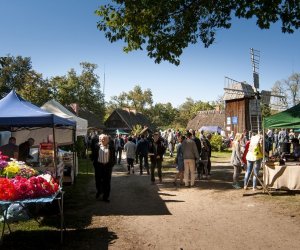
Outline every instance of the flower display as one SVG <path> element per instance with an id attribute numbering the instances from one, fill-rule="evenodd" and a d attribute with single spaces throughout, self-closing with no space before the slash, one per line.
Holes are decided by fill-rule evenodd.
<path id="1" fill-rule="evenodd" d="M 0 200 L 19 200 L 37 198 L 50 196 L 54 194 L 59 190 L 59 185 L 51 175 L 48 180 L 43 177 L 43 175 L 39 176 L 33 176 L 28 179 L 20 176 L 16 176 L 16 177 L 11 179 L 5 178 L 0 178 Z"/>
<path id="2" fill-rule="evenodd" d="M 10 179 L 4 178 L 0 178 L 0 200 L 14 200 L 15 198 L 15 189 L 13 183 L 11 183 Z"/>
<path id="3" fill-rule="evenodd" d="M 1 176 L 9 178 L 13 178 L 16 176 L 21 176 L 27 178 L 29 178 L 38 174 L 38 172 L 32 168 L 28 166 L 23 162 L 12 160 L 14 161 L 6 162 L 6 166 L 5 164 L 2 165 L 5 165 L 2 169 L 0 173 L 0 177 Z"/>
<path id="4" fill-rule="evenodd" d="M 10 162 L 6 162 L 6 159 L 0 154 L 0 200 L 5 200 L 9 201 L 18 200 L 37 198 L 50 196 L 56 193 L 59 189 L 59 185 L 55 179 L 49 174 L 44 174 L 38 175 L 38 172 L 32 168 L 24 164 L 24 162 L 19 162 L 14 160 Z"/>
<path id="5" fill-rule="evenodd" d="M 17 165 L 13 164 L 9 164 L 4 168 L 3 173 L 3 174 L 9 178 L 14 178 L 12 177 L 16 176 L 19 171 L 19 167 Z"/>
<path id="6" fill-rule="evenodd" d="M 7 161 L 8 157 L 4 155 L 3 156 L 1 150 L 0 153 L 0 174 L 2 170 L 8 165 Z"/>

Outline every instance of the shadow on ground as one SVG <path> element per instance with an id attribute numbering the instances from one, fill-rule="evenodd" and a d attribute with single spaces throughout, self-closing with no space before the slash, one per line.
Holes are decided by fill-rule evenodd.
<path id="1" fill-rule="evenodd" d="M 111 232 L 105 227 L 101 228 L 91 229 L 86 229 L 72 230 L 64 232 L 64 243 L 60 245 L 60 232 L 51 230 L 23 231 L 16 231 L 11 233 L 5 236 L 3 243 L 0 247 L 1 250 L 13 250 L 20 249 L 24 250 L 41 249 L 46 250 L 55 249 L 59 249 L 72 250 L 76 249 L 107 250 L 108 248 L 119 237 L 113 232 Z"/>

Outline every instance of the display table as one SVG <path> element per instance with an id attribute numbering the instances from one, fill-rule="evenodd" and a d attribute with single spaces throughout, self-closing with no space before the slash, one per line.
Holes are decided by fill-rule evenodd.
<path id="1" fill-rule="evenodd" d="M 267 187 L 276 189 L 295 190 L 300 190 L 300 163 L 298 162 L 287 162 L 286 165 L 280 166 L 273 165 L 267 164 L 265 165 L 265 169 L 264 182 Z"/>
<path id="2" fill-rule="evenodd" d="M 11 205 L 16 204 L 20 205 L 27 214 L 28 212 L 27 208 L 26 206 L 30 204 L 42 204 L 51 203 L 55 200 L 59 201 L 58 202 L 60 215 L 60 225 L 61 241 L 62 244 L 63 240 L 64 219 L 63 208 L 63 198 L 64 192 L 60 189 L 57 193 L 51 196 L 47 197 L 43 197 L 34 199 L 30 199 L 13 201 L 4 201 L 0 200 L 0 215 L 2 215 L 3 219 L 3 224 L 1 236 L 0 241 L 0 246 L 3 241 L 5 230 L 6 225 L 10 233 L 11 232 L 10 225 L 9 226 L 10 221 L 8 218 L 8 210 Z M 31 217 L 29 213 L 27 217 Z M 14 221 L 13 218 L 12 221 Z M 34 219 L 36 218 L 31 218 Z"/>

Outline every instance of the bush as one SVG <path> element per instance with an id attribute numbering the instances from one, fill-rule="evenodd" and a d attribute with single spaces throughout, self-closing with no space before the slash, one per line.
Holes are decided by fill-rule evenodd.
<path id="1" fill-rule="evenodd" d="M 78 157 L 79 158 L 81 159 L 86 158 L 86 153 L 85 138 L 82 136 L 78 136 L 76 141 L 75 144 L 75 149 L 77 153 Z"/>
<path id="2" fill-rule="evenodd" d="M 221 135 L 213 134 L 211 139 L 210 141 L 212 149 L 212 151 L 222 151 L 225 149 L 221 146 L 223 145 L 223 140 Z"/>

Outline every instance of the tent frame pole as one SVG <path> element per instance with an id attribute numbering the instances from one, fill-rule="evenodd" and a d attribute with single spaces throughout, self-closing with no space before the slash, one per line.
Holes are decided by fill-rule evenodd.
<path id="1" fill-rule="evenodd" d="M 53 162 L 55 170 L 56 175 L 56 179 L 58 177 L 57 168 L 57 147 L 56 143 L 55 130 L 55 125 L 53 125 L 53 144 L 54 156 L 54 160 Z"/>

